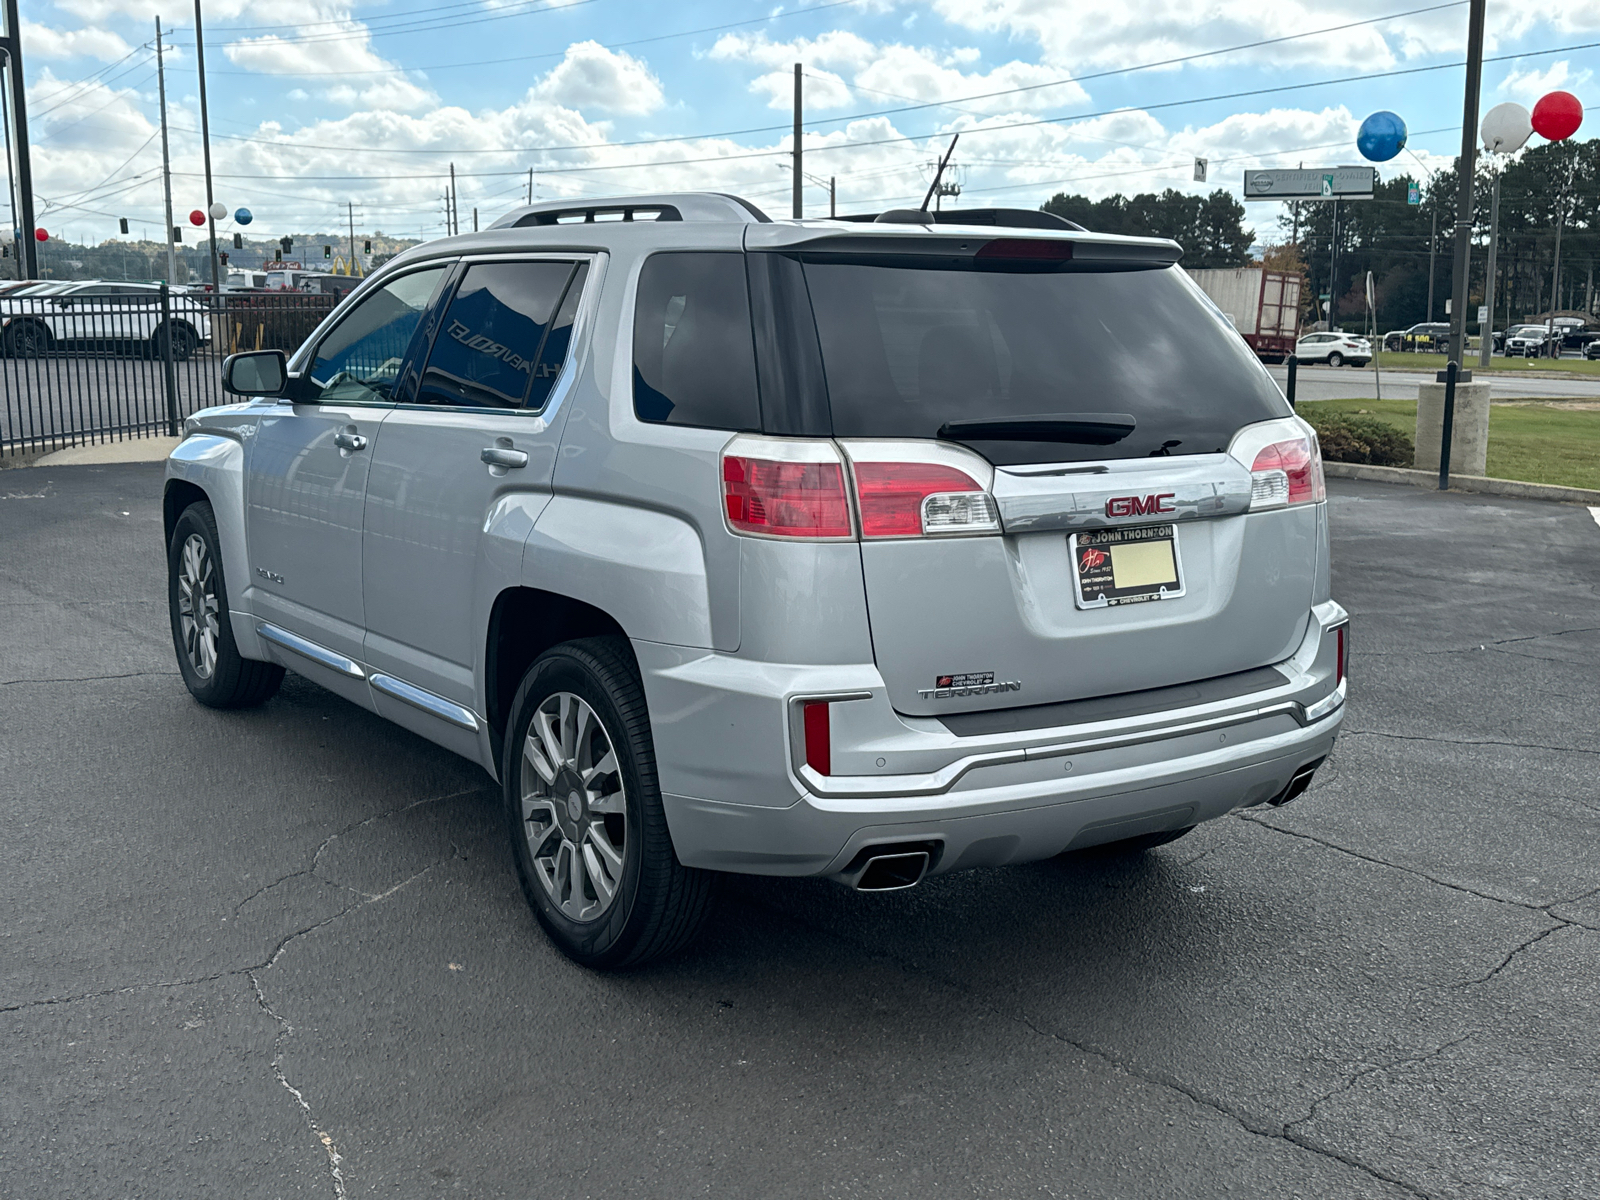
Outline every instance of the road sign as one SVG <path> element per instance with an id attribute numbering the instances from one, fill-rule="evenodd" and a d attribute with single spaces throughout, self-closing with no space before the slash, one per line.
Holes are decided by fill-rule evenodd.
<path id="1" fill-rule="evenodd" d="M 1420 188 L 1417 184 L 1408 185 L 1407 196 L 1407 204 L 1415 206 L 1421 204 L 1421 195 Z"/>
<path id="2" fill-rule="evenodd" d="M 1488 310 L 1486 306 L 1479 306 L 1477 312 L 1477 320 L 1480 325 L 1486 324 L 1489 319 Z"/>
<path id="3" fill-rule="evenodd" d="M 1193 176 L 1195 182 L 1207 182 L 1208 159 L 1197 157 L 1194 160 L 1194 171 Z"/>
<path id="4" fill-rule="evenodd" d="M 1245 171 L 1244 198 L 1248 200 L 1309 200 L 1326 199 L 1369 200 L 1373 198 L 1377 175 L 1374 168 L 1367 166 L 1343 166 L 1330 168 Z"/>

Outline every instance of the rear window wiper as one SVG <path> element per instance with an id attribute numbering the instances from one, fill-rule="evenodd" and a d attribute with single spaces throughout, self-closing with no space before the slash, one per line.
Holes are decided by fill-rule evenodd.
<path id="1" fill-rule="evenodd" d="M 936 433 L 939 438 L 956 441 L 1003 441 L 1008 440 L 1057 442 L 1090 445 L 1111 445 L 1129 436 L 1138 424 L 1134 415 L 1121 413 L 1085 413 L 1069 416 L 1020 416 L 954 421 L 943 424 Z"/>

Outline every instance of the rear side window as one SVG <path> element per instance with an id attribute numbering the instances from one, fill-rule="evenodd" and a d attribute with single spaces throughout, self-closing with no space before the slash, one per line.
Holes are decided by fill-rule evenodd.
<path id="1" fill-rule="evenodd" d="M 419 402 L 454 406 L 514 408 L 542 406 L 554 377 L 548 370 L 536 371 L 554 314 L 576 272 L 573 262 L 540 261 L 480 264 L 469 267 L 458 286 L 436 334 L 419 392 Z M 560 349 L 564 359 L 565 338 Z"/>
<path id="2" fill-rule="evenodd" d="M 997 268 L 992 264 L 881 257 L 861 261 L 833 255 L 803 261 L 818 331 L 834 432 L 837 436 L 934 438 L 948 421 L 1125 413 L 1137 419 L 1134 431 L 1110 446 L 1015 440 L 963 440 L 998 464 L 1224 452 L 1234 432 L 1244 424 L 1289 415 L 1288 406 L 1254 355 L 1177 267 L 1143 269 Z"/>
<path id="3" fill-rule="evenodd" d="M 643 421 L 735 430 L 757 430 L 761 427 L 744 256 L 741 252 L 664 252 L 648 257 L 640 273 L 634 325 L 634 408 Z"/>

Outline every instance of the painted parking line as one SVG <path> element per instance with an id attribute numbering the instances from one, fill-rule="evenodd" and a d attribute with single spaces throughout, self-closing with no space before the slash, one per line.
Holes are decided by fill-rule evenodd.
<path id="1" fill-rule="evenodd" d="M 1600 507 L 1589 507 L 1588 510 L 1598 525 L 1600 525 Z"/>

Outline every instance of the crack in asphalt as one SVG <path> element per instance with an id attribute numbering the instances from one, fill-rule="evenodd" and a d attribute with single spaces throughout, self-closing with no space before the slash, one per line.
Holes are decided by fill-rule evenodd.
<path id="1" fill-rule="evenodd" d="M 170 670 L 152 670 L 84 677 L 38 678 L 29 678 L 0 681 L 0 687 L 7 687 L 22 684 L 52 684 L 108 681 L 148 676 L 179 676 L 181 672 Z"/>
<path id="2" fill-rule="evenodd" d="M 343 1159 L 332 1137 L 321 1127 L 302 1091 L 290 1082 L 282 1067 L 282 1045 L 284 1038 L 294 1032 L 293 1026 L 270 1006 L 260 983 L 253 971 L 247 971 L 258 1005 L 262 1012 L 279 1026 L 274 1040 L 271 1070 L 278 1083 L 290 1093 L 301 1110 L 307 1125 L 326 1153 L 336 1200 L 345 1200 L 346 1192 L 342 1167 Z"/>
<path id="3" fill-rule="evenodd" d="M 1388 1062 L 1368 1065 L 1357 1071 L 1341 1085 L 1313 1101 L 1305 1116 L 1287 1124 L 1284 1128 L 1286 1132 L 1298 1125 L 1306 1124 L 1315 1119 L 1318 1110 L 1322 1105 L 1354 1088 L 1361 1080 L 1379 1072 L 1386 1072 L 1427 1062 L 1464 1043 L 1482 1031 L 1474 1030 L 1446 1042 L 1424 1054 L 1394 1059 Z"/>
<path id="4" fill-rule="evenodd" d="M 1518 955 L 1562 929 L 1571 927 L 1573 923 L 1555 915 L 1547 913 L 1556 924 L 1544 930 L 1510 950 L 1503 958 L 1501 962 L 1480 978 L 1462 981 L 1448 986 L 1458 989 L 1477 986 L 1487 983 L 1501 973 Z"/>
<path id="5" fill-rule="evenodd" d="M 1347 729 L 1342 730 L 1341 736 L 1348 737 L 1368 736 L 1393 740 L 1432 742 L 1442 744 L 1473 747 L 1482 746 L 1492 746 L 1588 755 L 1600 755 L 1600 750 L 1522 742 L 1481 739 L 1466 740 L 1424 735 L 1404 734 L 1373 730 Z"/>

